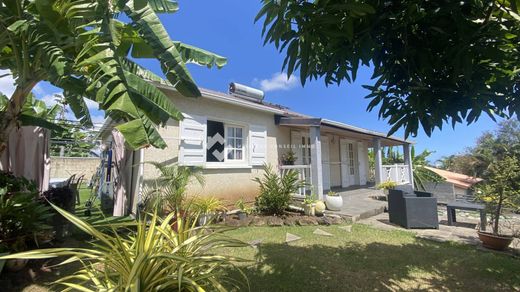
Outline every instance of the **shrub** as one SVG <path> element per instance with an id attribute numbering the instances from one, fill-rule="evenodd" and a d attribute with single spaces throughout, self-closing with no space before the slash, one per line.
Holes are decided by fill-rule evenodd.
<path id="1" fill-rule="evenodd" d="M 7 192 L 7 188 L 0 188 L 0 244 L 10 251 L 20 251 L 25 250 L 27 246 L 35 243 L 36 235 L 51 228 L 46 223 L 49 218 L 52 214 L 49 209 L 37 199 L 37 194 L 29 192 L 19 192 L 13 193 Z"/>
<path id="2" fill-rule="evenodd" d="M 191 208 L 194 211 L 202 214 L 206 214 L 224 210 L 225 208 L 221 200 L 217 198 L 213 197 L 197 197 L 193 202 Z"/>
<path id="3" fill-rule="evenodd" d="M 296 192 L 302 185 L 298 178 L 298 174 L 295 170 L 290 170 L 281 177 L 269 164 L 264 167 L 264 174 L 262 178 L 257 178 L 253 179 L 259 184 L 260 189 L 260 193 L 255 200 L 255 205 L 260 212 L 267 214 L 282 214 L 288 207 L 291 200 L 291 195 Z"/>
<path id="4" fill-rule="evenodd" d="M 375 188 L 380 189 L 387 190 L 394 189 L 397 185 L 397 183 L 393 181 L 387 181 L 382 183 L 381 183 Z"/>
<path id="5" fill-rule="evenodd" d="M 236 280 L 228 279 L 226 273 L 230 269 L 237 269 L 233 263 L 243 260 L 228 256 L 218 255 L 219 248 L 247 247 L 246 243 L 226 237 L 222 233 L 230 229 L 221 226 L 207 227 L 194 227 L 190 221 L 183 223 L 176 221 L 177 232 L 171 226 L 175 211 L 163 220 L 154 213 L 146 216 L 143 220 L 130 223 L 111 224 L 109 230 L 102 231 L 62 209 L 55 207 L 58 212 L 83 231 L 92 236 L 95 240 L 90 242 L 91 248 L 61 248 L 41 249 L 2 257 L 2 259 L 25 258 L 29 259 L 67 256 L 71 258 L 58 265 L 80 262 L 81 267 L 78 271 L 55 282 L 55 284 L 64 286 L 69 289 L 78 289 L 82 291 L 223 291 L 225 283 L 238 284 Z M 122 233 L 121 228 L 127 229 Z"/>

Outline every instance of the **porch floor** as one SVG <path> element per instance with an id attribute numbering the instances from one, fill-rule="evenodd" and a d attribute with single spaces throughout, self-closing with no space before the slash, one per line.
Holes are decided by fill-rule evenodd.
<path id="1" fill-rule="evenodd" d="M 355 186 L 343 189 L 332 189 L 343 197 L 343 208 L 339 211 L 326 211 L 326 213 L 351 217 L 353 222 L 383 213 L 387 203 L 384 201 L 380 201 L 371 197 L 382 196 L 383 194 L 382 190 L 378 190 L 370 186 Z"/>

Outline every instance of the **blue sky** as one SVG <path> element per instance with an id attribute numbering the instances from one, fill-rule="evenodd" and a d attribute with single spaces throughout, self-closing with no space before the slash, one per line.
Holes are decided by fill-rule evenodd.
<path id="1" fill-rule="evenodd" d="M 179 1 L 180 9 L 176 14 L 162 15 L 161 18 L 172 38 L 219 54 L 228 58 L 228 64 L 222 69 L 211 69 L 189 64 L 189 69 L 198 85 L 205 88 L 226 92 L 229 82 L 236 82 L 265 89 L 267 101 L 284 105 L 296 111 L 311 115 L 335 120 L 353 125 L 383 132 L 390 128 L 386 121 L 378 119 L 377 112 L 365 112 L 368 101 L 363 98 L 368 93 L 360 85 L 370 83 L 370 70 L 366 67 L 359 72 L 357 81 L 353 84 L 344 83 L 340 86 L 326 87 L 321 80 L 308 82 L 303 89 L 295 77 L 289 81 L 279 75 L 284 56 L 276 51 L 273 45 L 263 46 L 260 23 L 255 24 L 253 20 L 260 7 L 260 1 L 226 0 L 215 1 L 203 0 Z M 471 146 L 482 132 L 496 128 L 495 123 L 485 115 L 478 122 L 469 126 L 457 125 L 454 131 L 448 124 L 441 132 L 436 130 L 430 138 L 422 132 L 416 137 L 410 138 L 417 143 L 416 150 L 428 149 L 436 151 L 430 158 L 431 162 L 443 156 L 463 151 L 465 147 Z M 59 93 L 58 89 L 46 84 L 40 84 L 34 92 L 39 97 L 51 103 L 53 93 Z M 139 62 L 157 73 L 161 72 L 157 61 L 148 60 Z M 102 122 L 103 114 L 97 111 L 94 103 L 89 104 L 96 122 Z M 399 132 L 395 135 L 403 136 L 403 132 Z M 0 83 L 0 91 L 4 87 Z"/>

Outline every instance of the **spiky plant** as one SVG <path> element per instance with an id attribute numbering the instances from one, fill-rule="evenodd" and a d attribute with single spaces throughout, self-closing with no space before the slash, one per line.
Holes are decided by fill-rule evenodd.
<path id="1" fill-rule="evenodd" d="M 247 283 L 247 278 L 234 264 L 243 260 L 229 256 L 219 255 L 219 249 L 226 247 L 235 248 L 248 246 L 239 240 L 226 237 L 223 233 L 229 229 L 225 227 L 195 227 L 191 220 L 186 221 L 176 220 L 176 232 L 171 226 L 174 213 L 163 219 L 154 214 L 147 215 L 145 220 L 124 224 L 112 224 L 101 231 L 79 218 L 53 205 L 57 211 L 80 229 L 94 238 L 89 248 L 59 248 L 41 249 L 4 256 L 0 259 L 13 259 L 18 258 L 33 259 L 69 257 L 58 265 L 60 266 L 79 261 L 81 267 L 72 275 L 63 277 L 54 283 L 65 291 L 77 290 L 82 291 L 226 291 L 226 287 L 232 286 L 241 281 L 226 277 L 228 270 L 237 269 Z"/>

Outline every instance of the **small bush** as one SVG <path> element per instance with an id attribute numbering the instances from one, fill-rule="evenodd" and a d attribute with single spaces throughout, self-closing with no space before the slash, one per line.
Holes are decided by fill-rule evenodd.
<path id="1" fill-rule="evenodd" d="M 387 181 L 382 183 L 381 183 L 375 188 L 380 189 L 387 190 L 394 189 L 397 185 L 397 183 L 392 181 Z"/>
<path id="2" fill-rule="evenodd" d="M 269 164 L 264 167 L 264 174 L 262 178 L 255 178 L 254 180 L 259 184 L 260 190 L 260 195 L 255 200 L 255 205 L 259 212 L 266 214 L 282 214 L 288 207 L 291 200 L 291 195 L 297 192 L 298 188 L 302 185 L 298 178 L 298 173 L 293 170 L 288 171 L 282 178 Z"/>

